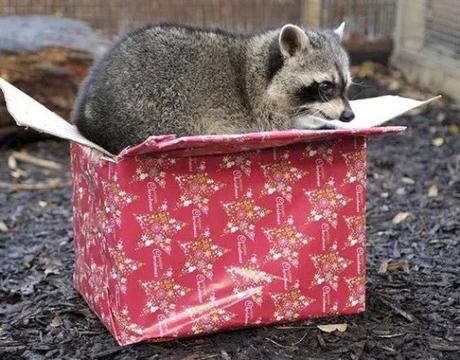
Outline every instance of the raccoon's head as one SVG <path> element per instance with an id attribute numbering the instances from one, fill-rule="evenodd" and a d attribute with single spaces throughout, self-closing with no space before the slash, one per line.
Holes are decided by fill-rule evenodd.
<path id="1" fill-rule="evenodd" d="M 267 90 L 267 94 L 277 105 L 277 109 L 281 112 L 286 112 L 290 118 L 302 116 L 312 116 L 327 120 L 339 120 L 349 122 L 355 117 L 348 101 L 346 93 L 350 82 L 349 60 L 347 54 L 341 45 L 344 23 L 334 31 L 306 31 L 297 26 L 289 24 L 281 29 L 277 38 L 272 40 L 269 52 L 269 77 L 270 81 Z"/>

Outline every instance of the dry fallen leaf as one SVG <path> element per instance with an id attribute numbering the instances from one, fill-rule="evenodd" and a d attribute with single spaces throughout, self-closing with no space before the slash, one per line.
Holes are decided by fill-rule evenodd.
<path id="1" fill-rule="evenodd" d="M 432 143 L 433 145 L 439 147 L 443 145 L 444 143 L 444 138 L 440 137 L 438 137 L 434 139 L 433 138 Z"/>
<path id="2" fill-rule="evenodd" d="M 409 271 L 409 266 L 407 261 L 391 262 L 388 261 L 388 260 L 384 260 L 386 261 L 383 261 L 379 268 L 378 272 L 379 274 L 383 274 L 387 272 L 393 272 L 401 269 L 407 272 Z"/>
<path id="3" fill-rule="evenodd" d="M 398 212 L 400 213 L 396 214 L 392 220 L 393 224 L 398 224 L 406 220 L 407 218 L 410 214 L 409 212 Z"/>
<path id="4" fill-rule="evenodd" d="M 343 323 L 344 324 L 335 324 L 317 325 L 317 326 L 322 332 L 331 333 L 335 331 L 344 332 L 347 330 L 347 324 Z"/>
<path id="5" fill-rule="evenodd" d="M 387 263 L 387 271 L 391 272 L 396 271 L 400 269 L 405 270 L 403 271 L 408 272 L 409 270 L 409 266 L 407 261 L 398 261 L 400 262 L 395 262 Z"/>
<path id="6" fill-rule="evenodd" d="M 52 320 L 50 325 L 54 328 L 58 327 L 62 325 L 62 321 L 60 317 L 56 314 Z"/>
<path id="7" fill-rule="evenodd" d="M 408 177 L 402 177 L 401 180 L 403 183 L 412 185 L 416 183 L 415 182 L 412 178 Z"/>
<path id="8" fill-rule="evenodd" d="M 388 268 L 388 261 L 386 260 L 387 261 L 383 261 L 380 266 L 378 272 L 379 274 L 383 274 L 387 272 Z"/>
<path id="9" fill-rule="evenodd" d="M 4 221 L 0 220 L 0 232 L 8 232 L 9 228 L 8 230 L 8 227 Z"/>
<path id="10" fill-rule="evenodd" d="M 438 196 L 438 188 L 436 184 L 434 184 L 429 188 L 428 195 L 430 197 L 434 197 Z"/>
<path id="11" fill-rule="evenodd" d="M 448 131 L 453 135 L 459 135 L 460 133 L 460 127 L 456 125 L 449 125 L 448 127 Z"/>

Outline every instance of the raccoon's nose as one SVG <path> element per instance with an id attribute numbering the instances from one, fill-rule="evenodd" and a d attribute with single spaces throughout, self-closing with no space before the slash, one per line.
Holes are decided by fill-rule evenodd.
<path id="1" fill-rule="evenodd" d="M 345 109 L 342 113 L 340 117 L 340 120 L 344 122 L 348 122 L 352 121 L 355 117 L 355 115 L 351 109 Z"/>

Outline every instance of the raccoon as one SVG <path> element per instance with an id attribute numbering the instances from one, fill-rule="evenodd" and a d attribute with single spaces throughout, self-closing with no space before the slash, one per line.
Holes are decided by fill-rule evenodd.
<path id="1" fill-rule="evenodd" d="M 354 116 L 346 96 L 347 87 L 350 83 L 349 57 L 341 45 L 343 24 L 335 30 L 312 31 L 290 24 L 260 33 L 242 35 L 221 31 L 166 24 L 148 26 L 127 34 L 108 51 L 95 65 L 80 89 L 72 115 L 73 121 L 84 136 L 113 153 L 118 153 L 125 148 L 141 142 L 152 135 L 174 134 L 178 136 L 213 134 L 224 134 L 321 127 L 331 120 L 351 121 Z"/>

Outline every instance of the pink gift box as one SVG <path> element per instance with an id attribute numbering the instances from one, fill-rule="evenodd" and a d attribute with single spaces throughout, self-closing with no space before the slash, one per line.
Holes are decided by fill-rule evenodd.
<path id="1" fill-rule="evenodd" d="M 75 257 L 74 284 L 85 300 L 121 345 L 145 341 L 161 341 L 230 329 L 264 325 L 322 316 L 357 313 L 365 310 L 365 248 L 366 161 L 367 139 L 371 136 L 402 131 L 405 127 L 375 127 L 321 131 L 296 130 L 253 134 L 177 138 L 173 135 L 153 137 L 115 156 L 81 136 L 74 127 L 5 81 L 0 79 L 9 111 L 19 124 L 71 140 Z M 373 109 L 379 123 L 426 103 L 397 97 L 384 97 L 351 102 L 358 119 Z"/>

